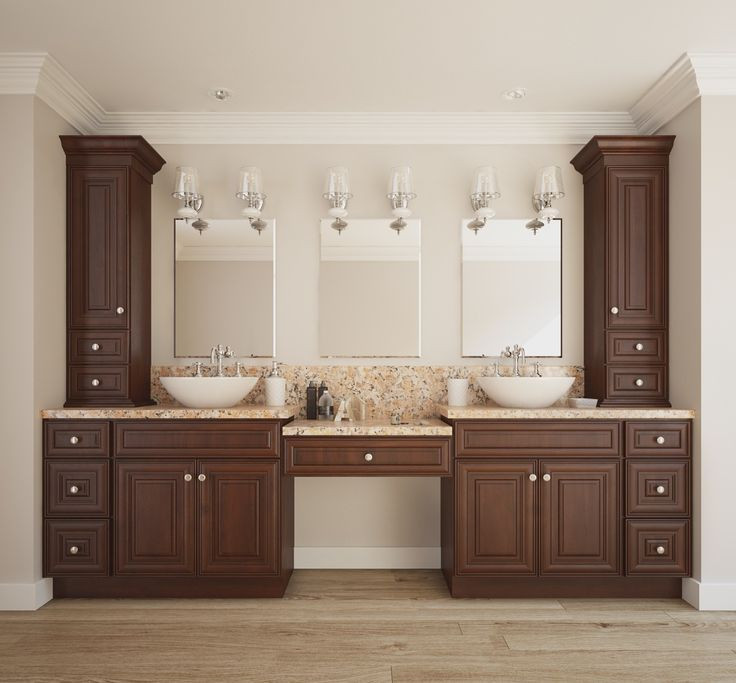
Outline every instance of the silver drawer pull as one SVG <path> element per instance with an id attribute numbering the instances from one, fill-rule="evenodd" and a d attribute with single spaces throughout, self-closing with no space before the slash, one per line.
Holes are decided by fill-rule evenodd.
<path id="1" fill-rule="evenodd" d="M 656 493 L 660 495 L 665 493 L 665 487 L 662 485 L 658 485 L 656 488 Z"/>
<path id="2" fill-rule="evenodd" d="M 96 387 L 100 385 L 100 380 L 97 378 L 95 378 L 91 380 L 91 385 L 94 387 Z"/>
<path id="3" fill-rule="evenodd" d="M 662 436 L 658 436 L 656 439 L 656 443 L 660 445 L 663 445 L 665 442 L 665 438 Z"/>
<path id="4" fill-rule="evenodd" d="M 95 342 L 91 344 L 91 350 L 94 351 L 98 351 L 100 348 L 100 344 Z"/>
<path id="5" fill-rule="evenodd" d="M 640 342 L 635 345 L 635 347 L 636 351 L 640 351 L 644 350 L 644 345 Z"/>
<path id="6" fill-rule="evenodd" d="M 198 481 L 203 482 L 206 480 L 206 475 L 202 473 L 198 475 Z"/>
<path id="7" fill-rule="evenodd" d="M 665 547 L 660 545 L 656 549 L 657 554 L 659 555 L 663 555 L 665 552 Z"/>
<path id="8" fill-rule="evenodd" d="M 125 308 L 121 306 L 119 306 L 118 308 L 117 306 L 116 312 L 118 315 L 122 315 L 125 311 Z"/>
<path id="9" fill-rule="evenodd" d="M 611 314 L 616 315 L 620 312 L 619 311 L 618 307 L 614 306 L 610 309 Z"/>
<path id="10" fill-rule="evenodd" d="M 78 554 L 79 550 L 80 549 L 76 546 L 71 546 L 69 549 L 69 553 L 73 555 L 74 555 Z"/>
<path id="11" fill-rule="evenodd" d="M 189 473 L 187 473 L 184 475 L 184 479 L 187 483 L 188 482 L 192 481 L 193 476 Z"/>
<path id="12" fill-rule="evenodd" d="M 371 462 L 373 459 L 373 454 L 369 453 L 366 453 L 364 456 L 364 460 L 367 462 Z"/>
<path id="13" fill-rule="evenodd" d="M 533 473 L 529 475 L 529 479 L 531 482 L 535 482 L 537 479 L 537 475 Z"/>
<path id="14" fill-rule="evenodd" d="M 543 475 L 543 479 L 546 483 L 547 482 L 551 481 L 551 476 L 548 472 Z"/>
<path id="15" fill-rule="evenodd" d="M 640 378 L 637 378 L 635 381 L 635 385 L 638 387 L 642 387 L 644 384 L 644 380 Z"/>
<path id="16" fill-rule="evenodd" d="M 74 445 L 78 444 L 80 440 L 78 436 L 75 435 L 70 437 L 70 443 Z"/>
<path id="17" fill-rule="evenodd" d="M 71 485 L 69 489 L 69 491 L 71 494 L 75 494 L 79 493 L 79 487 L 75 485 Z"/>

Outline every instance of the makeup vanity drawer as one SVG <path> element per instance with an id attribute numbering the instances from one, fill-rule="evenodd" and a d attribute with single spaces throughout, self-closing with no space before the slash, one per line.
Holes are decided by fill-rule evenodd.
<path id="1" fill-rule="evenodd" d="M 638 366 L 620 366 L 608 365 L 607 369 L 608 379 L 608 399 L 625 399 L 629 405 L 639 400 L 643 403 L 653 400 L 665 400 L 667 389 L 665 385 L 665 366 L 644 365 Z"/>
<path id="2" fill-rule="evenodd" d="M 109 423 L 104 421 L 94 421 L 90 420 L 80 421 L 61 420 L 44 422 L 45 446 L 45 456 L 94 456 L 105 457 L 109 456 Z"/>
<path id="3" fill-rule="evenodd" d="M 627 575 L 646 574 L 663 574 L 681 576 L 688 576 L 690 569 L 689 565 L 690 551 L 690 524 L 688 520 L 661 520 L 657 521 L 631 520 L 627 523 Z"/>
<path id="4" fill-rule="evenodd" d="M 626 456 L 655 456 L 686 457 L 690 456 L 690 421 L 676 422 L 661 422 L 650 421 L 646 422 L 626 422 Z"/>
<path id="5" fill-rule="evenodd" d="M 438 437 L 374 437 L 370 438 L 354 437 L 286 437 L 285 442 L 285 474 L 322 476 L 339 475 L 349 475 L 364 476 L 369 475 L 450 476 L 450 438 Z"/>
<path id="6" fill-rule="evenodd" d="M 109 557 L 108 546 L 109 524 L 107 520 L 75 520 L 71 521 L 48 519 L 45 523 L 45 556 L 44 560 L 45 576 L 89 575 L 106 576 L 109 572 Z"/>
<path id="7" fill-rule="evenodd" d="M 49 516 L 84 517 L 84 516 L 103 517 L 109 515 L 109 462 L 105 460 L 97 460 L 87 459 L 76 461 L 57 459 L 47 459 L 45 463 L 45 514 Z"/>
<path id="8" fill-rule="evenodd" d="M 639 460 L 628 460 L 627 465 L 627 514 L 633 516 L 650 516 L 655 515 L 686 516 L 690 514 L 689 469 L 689 461 L 685 460 L 671 462 Z"/>
<path id="9" fill-rule="evenodd" d="M 128 362 L 129 354 L 129 333 L 125 331 L 75 331 L 69 332 L 69 362 L 75 364 L 114 363 L 123 364 Z"/>
<path id="10" fill-rule="evenodd" d="M 636 332 L 628 331 L 608 332 L 606 337 L 607 341 L 607 362 L 630 363 L 639 363 L 643 362 L 662 363 L 666 362 L 666 352 L 665 345 L 666 335 L 664 331 L 650 331 Z"/>
<path id="11" fill-rule="evenodd" d="M 128 391 L 128 366 L 106 366 L 102 365 L 96 366 L 70 366 L 68 370 L 68 393 L 70 401 L 84 400 L 86 405 L 91 405 L 98 400 L 103 403 L 108 403 L 112 400 L 126 398 Z"/>

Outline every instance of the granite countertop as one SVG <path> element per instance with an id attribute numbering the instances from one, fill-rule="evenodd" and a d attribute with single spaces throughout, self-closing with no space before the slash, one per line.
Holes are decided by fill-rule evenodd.
<path id="1" fill-rule="evenodd" d="M 689 410 L 666 408 L 601 408 L 585 409 L 565 407 L 555 407 L 536 409 L 512 408 L 505 408 L 490 404 L 459 407 L 437 404 L 437 410 L 438 414 L 449 419 L 563 419 L 611 419 L 622 420 L 645 419 L 691 419 L 695 417 L 695 411 Z"/>
<path id="2" fill-rule="evenodd" d="M 41 411 L 42 419 L 100 419 L 109 420 L 132 419 L 291 419 L 299 412 L 298 406 L 271 407 L 257 404 L 244 404 L 235 407 L 219 409 L 201 409 L 178 406 L 155 405 L 130 408 L 125 407 L 71 408 L 49 409 Z"/>
<path id="3" fill-rule="evenodd" d="M 313 420 L 298 420 L 285 425 L 282 430 L 283 436 L 448 436 L 452 436 L 452 426 L 436 418 L 428 418 L 411 421 L 397 425 L 392 425 L 388 419 L 380 420 L 370 420 L 349 422 L 345 421 L 340 422 Z"/>

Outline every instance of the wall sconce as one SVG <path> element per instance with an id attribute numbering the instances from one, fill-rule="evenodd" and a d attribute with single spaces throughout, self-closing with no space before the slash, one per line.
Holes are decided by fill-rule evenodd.
<path id="1" fill-rule="evenodd" d="M 182 206 L 177 212 L 177 216 L 186 220 L 196 219 L 203 204 L 203 196 L 199 191 L 199 180 L 197 168 L 187 166 L 176 167 L 174 189 L 171 196 L 184 202 Z"/>
<path id="2" fill-rule="evenodd" d="M 411 211 L 408 207 L 409 201 L 415 199 L 416 195 L 413 191 L 413 184 L 412 171 L 409 166 L 400 166 L 392 168 L 389 183 L 387 197 L 391 200 L 392 214 L 395 219 L 389 226 L 399 234 L 405 228 L 407 224 L 405 219 L 411 216 Z"/>
<path id="3" fill-rule="evenodd" d="M 564 197 L 564 188 L 561 169 L 557 166 L 547 166 L 538 170 L 535 185 L 532 202 L 535 209 L 538 213 L 536 218 L 526 224 L 527 228 L 533 230 L 534 234 L 542 227 L 560 216 L 560 211 L 552 206 L 552 201 Z"/>
<path id="4" fill-rule="evenodd" d="M 335 219 L 330 226 L 340 234 L 347 225 L 345 218 L 348 214 L 347 207 L 349 199 L 353 196 L 350 192 L 350 186 L 348 169 L 340 166 L 337 166 L 328 168 L 325 182 L 323 198 L 330 202 L 329 216 Z"/>
<path id="5" fill-rule="evenodd" d="M 477 234 L 478 230 L 484 227 L 487 221 L 495 215 L 495 211 L 491 208 L 490 204 L 492 200 L 498 199 L 501 195 L 495 168 L 491 166 L 484 166 L 476 169 L 471 189 L 470 199 L 472 207 L 475 212 L 473 220 L 468 223 L 467 227 L 472 230 Z"/>
<path id="6" fill-rule="evenodd" d="M 248 219 L 251 227 L 260 233 L 266 226 L 266 222 L 260 218 L 266 196 L 263 192 L 262 176 L 260 168 L 252 166 L 240 168 L 239 184 L 236 197 L 246 202 L 246 206 L 242 211 L 242 215 Z"/>

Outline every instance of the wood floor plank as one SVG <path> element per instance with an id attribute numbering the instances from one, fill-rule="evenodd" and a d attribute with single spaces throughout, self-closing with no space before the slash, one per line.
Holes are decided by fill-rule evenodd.
<path id="1" fill-rule="evenodd" d="M 571 610 L 636 610 L 641 611 L 649 609 L 653 610 L 673 612 L 678 611 L 695 611 L 693 607 L 681 599 L 644 599 L 614 598 L 606 599 L 584 598 L 561 598 L 559 601 L 564 609 Z"/>

